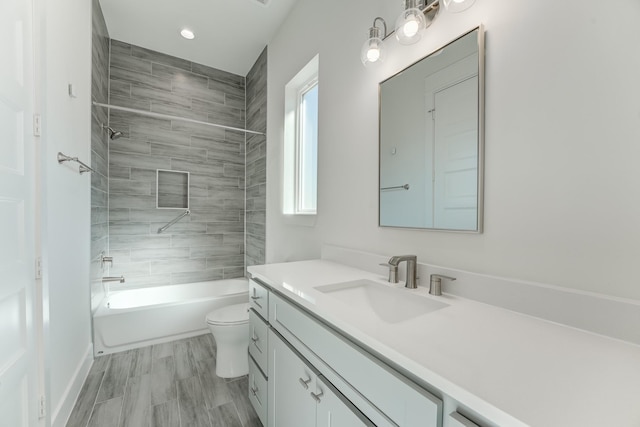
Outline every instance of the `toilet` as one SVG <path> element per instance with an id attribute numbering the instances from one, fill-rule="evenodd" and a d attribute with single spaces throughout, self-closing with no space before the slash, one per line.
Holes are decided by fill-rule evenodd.
<path id="1" fill-rule="evenodd" d="M 230 378 L 242 376 L 248 374 L 249 317 L 249 303 L 242 303 L 219 308 L 207 314 L 206 319 L 209 328 L 214 337 L 217 346 L 216 367 L 216 376 L 223 378 Z"/>

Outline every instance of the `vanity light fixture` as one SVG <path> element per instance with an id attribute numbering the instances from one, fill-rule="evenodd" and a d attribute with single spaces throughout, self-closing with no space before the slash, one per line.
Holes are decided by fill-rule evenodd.
<path id="1" fill-rule="evenodd" d="M 365 42 L 361 50 L 361 60 L 364 65 L 367 66 L 383 61 L 385 57 L 385 51 L 383 43 L 383 39 L 387 36 L 387 30 L 386 23 L 382 17 L 376 17 L 373 22 L 373 26 L 369 28 L 368 32 L 369 36 Z M 383 33 L 381 33 L 381 29 L 376 24 L 381 21 Z"/>
<path id="2" fill-rule="evenodd" d="M 403 0 L 404 10 L 397 20 L 394 32 L 397 39 L 401 44 L 407 45 L 415 43 L 421 39 L 423 30 L 430 25 L 432 21 L 435 17 L 441 5 L 449 12 L 456 13 L 466 10 L 474 4 L 475 0 Z M 361 61 L 366 67 L 384 60 L 385 51 L 383 41 L 387 36 L 386 22 L 380 17 L 375 17 L 373 25 L 368 31 L 369 37 L 364 44 L 361 51 Z M 377 22 L 381 22 L 384 32 L 383 34 Z"/>
<path id="3" fill-rule="evenodd" d="M 431 23 L 431 20 L 427 21 L 425 14 L 418 7 L 418 0 L 404 0 L 404 10 L 396 21 L 395 32 L 396 39 L 402 44 L 407 45 L 416 43 L 421 39 L 423 30 Z"/>
<path id="4" fill-rule="evenodd" d="M 180 32 L 180 35 L 184 38 L 188 40 L 191 40 L 195 38 L 195 35 L 193 31 L 187 28 L 183 28 Z"/>

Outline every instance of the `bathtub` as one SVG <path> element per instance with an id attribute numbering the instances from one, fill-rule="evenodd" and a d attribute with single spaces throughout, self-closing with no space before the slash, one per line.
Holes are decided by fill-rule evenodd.
<path id="1" fill-rule="evenodd" d="M 248 301 L 248 281 L 244 278 L 240 278 L 175 285 L 112 292 L 105 298 L 96 311 L 93 318 L 94 340 L 94 354 L 97 356 L 194 336 L 209 332 L 205 318 L 206 314 L 219 307 Z"/>

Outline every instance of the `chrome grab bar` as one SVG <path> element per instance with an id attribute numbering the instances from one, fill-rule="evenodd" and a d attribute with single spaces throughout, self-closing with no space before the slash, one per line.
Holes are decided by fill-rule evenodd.
<path id="1" fill-rule="evenodd" d="M 171 221 L 164 226 L 159 228 L 157 232 L 159 234 L 163 233 L 164 231 L 176 223 L 184 217 L 190 215 L 190 211 L 188 208 L 187 210 Z"/>
<path id="2" fill-rule="evenodd" d="M 75 162 L 79 164 L 79 173 L 82 174 L 86 172 L 95 172 L 95 170 L 88 166 L 88 165 L 81 161 L 76 157 L 71 157 L 64 154 L 60 152 L 58 152 L 57 157 L 58 163 L 61 164 L 68 161 Z"/>
<path id="3" fill-rule="evenodd" d="M 381 191 L 386 190 L 401 189 L 408 190 L 410 189 L 410 185 L 408 184 L 403 184 L 405 185 L 396 186 L 384 187 L 380 188 Z"/>

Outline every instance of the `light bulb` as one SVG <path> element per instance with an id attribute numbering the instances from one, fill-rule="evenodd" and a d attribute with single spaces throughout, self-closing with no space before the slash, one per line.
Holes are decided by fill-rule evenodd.
<path id="1" fill-rule="evenodd" d="M 404 24 L 403 29 L 404 33 L 406 37 L 414 37 L 417 33 L 419 29 L 419 23 L 415 20 L 411 19 Z"/>
<path id="2" fill-rule="evenodd" d="M 444 5 L 445 9 L 449 12 L 456 13 L 461 12 L 469 8 L 474 4 L 475 0 L 443 0 Z"/>
<path id="3" fill-rule="evenodd" d="M 366 55 L 369 62 L 375 62 L 379 60 L 380 56 L 380 51 L 377 47 L 373 47 L 368 50 Z"/>
<path id="4" fill-rule="evenodd" d="M 402 12 L 402 13 L 398 18 L 396 22 L 395 33 L 396 38 L 401 44 L 408 45 L 418 42 L 422 36 L 422 31 L 427 25 L 425 17 L 422 11 L 417 8 L 409 8 Z"/>
<path id="5" fill-rule="evenodd" d="M 361 61 L 365 66 L 369 66 L 384 61 L 385 57 L 385 51 L 383 43 L 380 38 L 369 38 L 364 44 L 362 48 L 361 55 Z"/>
<path id="6" fill-rule="evenodd" d="M 378 17 L 374 19 L 374 25 L 368 29 L 368 38 L 362 46 L 360 59 L 364 66 L 369 66 L 384 61 L 385 57 L 385 52 L 383 40 L 387 33 L 387 28 L 384 19 Z M 382 26 L 383 32 L 376 26 L 379 22 Z"/>

